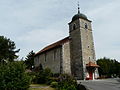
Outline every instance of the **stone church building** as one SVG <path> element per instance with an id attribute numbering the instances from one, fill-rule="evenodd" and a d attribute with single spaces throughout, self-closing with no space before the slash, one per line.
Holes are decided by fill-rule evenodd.
<path id="1" fill-rule="evenodd" d="M 93 38 L 92 31 L 91 22 L 87 17 L 87 16 L 81 13 L 80 12 L 78 7 L 78 13 L 72 17 L 72 19 L 69 23 L 69 36 L 63 39 L 48 46 L 44 48 L 37 53 L 36 52 L 34 60 L 35 68 L 38 68 L 41 64 L 43 68 L 50 68 L 53 73 L 66 73 L 72 75 L 76 78 L 82 80 L 92 80 L 98 77 L 99 76 L 97 68 L 99 67 L 96 63 L 95 52 Z"/>

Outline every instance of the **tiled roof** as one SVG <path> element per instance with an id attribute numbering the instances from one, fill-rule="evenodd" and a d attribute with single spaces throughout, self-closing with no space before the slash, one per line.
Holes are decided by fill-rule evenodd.
<path id="1" fill-rule="evenodd" d="M 44 48 L 34 55 L 36 56 L 44 52 L 49 50 L 58 46 L 60 46 L 65 43 L 69 41 L 69 37 L 67 37 L 63 39 L 52 44 Z"/>
<path id="2" fill-rule="evenodd" d="M 88 62 L 90 63 L 86 64 L 86 67 L 98 67 L 100 66 L 92 62 Z"/>

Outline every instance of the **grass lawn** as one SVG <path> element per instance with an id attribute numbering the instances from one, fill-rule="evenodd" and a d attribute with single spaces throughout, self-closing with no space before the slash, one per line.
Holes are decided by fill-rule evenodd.
<path id="1" fill-rule="evenodd" d="M 55 90 L 55 89 L 50 87 L 50 86 L 38 84 L 31 84 L 29 90 Z"/>

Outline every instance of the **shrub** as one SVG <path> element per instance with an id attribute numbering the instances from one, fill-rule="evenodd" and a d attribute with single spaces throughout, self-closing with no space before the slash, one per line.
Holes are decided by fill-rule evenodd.
<path id="1" fill-rule="evenodd" d="M 54 72 L 53 77 L 59 77 L 60 75 L 60 73 L 55 73 Z"/>
<path id="2" fill-rule="evenodd" d="M 31 83 L 35 83 L 37 81 L 36 78 L 37 73 L 35 72 L 29 72 L 27 73 L 29 77 L 30 75 L 30 78 L 31 80 L 30 79 Z"/>
<path id="3" fill-rule="evenodd" d="M 47 69 L 41 70 L 38 72 L 37 71 L 35 77 L 33 81 L 35 82 L 33 83 L 42 84 L 50 84 L 52 82 L 51 78 L 52 74 L 51 70 L 49 68 L 45 68 Z"/>
<path id="4" fill-rule="evenodd" d="M 52 82 L 51 82 L 50 86 L 54 88 L 57 88 L 58 84 L 58 82 L 54 82 L 56 81 Z"/>
<path id="5" fill-rule="evenodd" d="M 59 78 L 58 84 L 58 88 L 57 86 L 58 90 L 77 90 L 77 83 L 75 79 L 73 77 L 66 74 L 61 74 Z"/>
<path id="6" fill-rule="evenodd" d="M 12 63 L 5 64 L 1 64 L 0 67 L 0 89 L 3 90 L 19 90 L 17 89 L 22 90 L 27 90 L 25 89 L 29 88 L 30 82 L 30 78 L 27 74 L 26 72 L 25 74 L 25 65 L 21 62 L 10 62 Z"/>

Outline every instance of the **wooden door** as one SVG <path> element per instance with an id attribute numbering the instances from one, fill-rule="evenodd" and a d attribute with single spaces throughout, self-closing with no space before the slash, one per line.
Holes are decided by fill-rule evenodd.
<path id="1" fill-rule="evenodd" d="M 89 80 L 93 80 L 93 72 L 91 70 L 89 73 Z"/>

